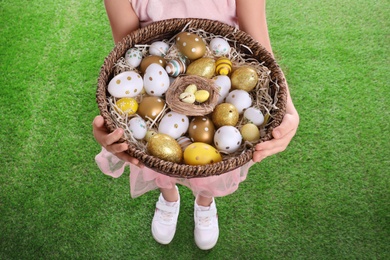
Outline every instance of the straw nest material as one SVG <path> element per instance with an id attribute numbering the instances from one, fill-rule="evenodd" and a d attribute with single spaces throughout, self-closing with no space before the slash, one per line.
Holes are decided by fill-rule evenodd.
<path id="1" fill-rule="evenodd" d="M 286 82 L 282 71 L 272 56 L 266 49 L 244 32 L 221 22 L 204 19 L 187 18 L 189 19 L 169 19 L 153 23 L 131 33 L 118 43 L 105 59 L 99 74 L 96 98 L 100 112 L 104 118 L 107 129 L 111 132 L 120 127 L 125 130 L 125 134 L 121 141 L 129 144 L 128 154 L 139 160 L 148 167 L 158 172 L 172 177 L 189 178 L 205 177 L 223 174 L 244 165 L 251 160 L 257 143 L 272 140 L 272 130 L 280 124 L 285 114 L 287 95 Z M 113 77 L 119 73 L 131 69 L 126 67 L 123 58 L 127 50 L 136 46 L 145 53 L 149 45 L 156 41 L 173 42 L 174 36 L 183 31 L 188 31 L 197 33 L 205 39 L 212 37 L 224 37 L 229 43 L 232 48 L 228 58 L 233 62 L 233 69 L 248 64 L 257 69 L 259 77 L 259 84 L 250 92 L 253 102 L 253 106 L 261 110 L 265 117 L 265 122 L 260 127 L 261 136 L 257 142 L 244 142 L 238 151 L 232 154 L 223 156 L 223 160 L 219 162 L 205 165 L 189 165 L 162 160 L 147 153 L 145 141 L 136 140 L 129 130 L 127 124 L 129 117 L 124 117 L 115 110 L 115 98 L 111 97 L 107 90 L 108 84 Z M 211 113 L 216 105 L 218 97 L 218 92 L 212 81 L 198 76 L 182 75 L 175 79 L 165 94 L 166 106 L 158 118 L 147 123 L 150 129 L 156 129 L 159 119 L 168 111 L 172 111 L 190 116 L 207 115 Z M 188 104 L 178 101 L 178 96 L 189 83 L 195 83 L 199 89 L 207 89 L 210 93 L 210 97 L 207 102 L 200 104 Z M 241 117 L 237 126 L 238 130 L 246 121 L 245 120 Z M 167 57 L 176 55 L 175 50 L 171 50 Z M 138 102 L 142 101 L 143 96 L 136 97 Z M 206 56 L 213 56 L 208 50 Z"/>

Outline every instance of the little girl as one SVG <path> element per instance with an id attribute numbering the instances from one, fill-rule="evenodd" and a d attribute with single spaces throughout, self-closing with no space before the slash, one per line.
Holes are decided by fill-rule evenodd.
<path id="1" fill-rule="evenodd" d="M 148 191 L 159 188 L 161 192 L 157 202 L 151 228 L 154 239 L 161 244 L 167 244 L 171 242 L 174 236 L 180 207 L 180 197 L 176 183 L 189 187 L 195 196 L 194 209 L 195 228 L 194 232 L 195 242 L 200 249 L 207 250 L 213 248 L 217 242 L 219 234 L 217 211 L 214 197 L 225 196 L 234 192 L 241 181 L 245 180 L 249 167 L 255 162 L 259 162 L 266 157 L 284 150 L 295 134 L 299 123 L 299 117 L 288 92 L 286 114 L 280 126 L 273 130 L 273 140 L 256 145 L 256 150 L 253 155 L 253 160 L 240 168 L 221 175 L 202 178 L 187 179 L 175 178 L 160 174 L 144 166 L 136 159 L 131 157 L 125 152 L 128 148 L 126 143 L 117 143 L 123 134 L 123 129 L 117 129 L 110 134 L 104 126 L 104 120 L 100 115 L 95 118 L 93 124 L 94 136 L 102 147 L 102 152 L 96 156 L 96 162 L 104 173 L 114 177 L 119 177 L 123 172 L 125 166 L 130 165 L 130 182 L 131 194 L 133 198 L 141 195 Z M 265 0 L 200 0 L 196 1 L 188 0 L 105 0 L 105 6 L 110 23 L 114 40 L 117 43 L 132 31 L 156 21 L 172 18 L 203 18 L 217 20 L 237 27 L 246 32 L 261 44 L 272 54 L 265 13 Z"/>

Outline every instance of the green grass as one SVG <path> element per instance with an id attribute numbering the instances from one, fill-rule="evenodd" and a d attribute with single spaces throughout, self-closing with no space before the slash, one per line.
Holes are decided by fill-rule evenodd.
<path id="1" fill-rule="evenodd" d="M 92 137 L 91 120 L 99 113 L 95 101 L 96 81 L 102 62 L 114 45 L 102 1 L 16 1 L 0 1 L 1 33 L 0 148 L 0 259 L 297 259 L 390 259 L 390 203 L 389 86 L 387 79 L 390 74 L 389 41 L 390 29 L 388 0 L 369 2 L 360 0 L 334 1 L 267 1 L 269 28 L 275 54 L 287 76 L 294 101 L 301 118 L 299 131 L 286 151 L 252 167 L 248 178 L 233 195 L 217 199 L 221 231 L 219 242 L 213 250 L 205 252 L 198 249 L 193 241 L 193 197 L 187 189 L 181 188 L 182 206 L 176 237 L 169 246 L 161 246 L 155 242 L 150 233 L 150 224 L 158 191 L 153 191 L 133 200 L 129 196 L 128 175 L 115 179 L 104 176 L 94 163 L 94 156 L 101 150 Z"/>

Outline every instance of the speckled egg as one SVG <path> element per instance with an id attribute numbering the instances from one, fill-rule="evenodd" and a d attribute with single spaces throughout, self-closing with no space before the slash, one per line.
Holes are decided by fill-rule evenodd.
<path id="1" fill-rule="evenodd" d="M 176 37 L 176 45 L 179 51 L 189 59 L 191 60 L 195 60 L 200 58 L 205 54 L 206 50 L 206 46 L 202 38 L 199 36 L 193 33 L 185 32 L 181 32 L 183 33 L 179 33 Z"/>
<path id="2" fill-rule="evenodd" d="M 221 152 L 228 153 L 228 154 L 237 151 L 240 146 L 242 142 L 242 137 L 239 131 L 236 127 L 232 126 L 222 126 L 215 132 L 214 139 L 214 143 L 216 148 Z"/>
<path id="3" fill-rule="evenodd" d="M 142 60 L 142 53 L 139 49 L 135 48 L 131 48 L 126 52 L 125 56 L 125 60 L 128 65 L 133 68 L 135 68 L 139 66 Z"/>
<path id="4" fill-rule="evenodd" d="M 212 52 L 215 56 L 222 56 L 228 54 L 230 51 L 230 46 L 226 39 L 220 37 L 216 37 L 211 40 L 209 45 Z"/>
<path id="5" fill-rule="evenodd" d="M 235 106 L 229 103 L 222 103 L 218 105 L 217 105 L 214 110 L 212 114 L 212 121 L 216 127 L 219 127 L 227 125 L 234 126 L 237 124 L 239 118 L 239 114 Z"/>
<path id="6" fill-rule="evenodd" d="M 215 131 L 215 128 L 213 123 L 211 119 L 205 116 L 197 116 L 192 119 L 189 126 L 188 133 L 192 141 L 197 142 L 201 142 L 211 144 L 213 143 L 213 139 Z"/>
<path id="7" fill-rule="evenodd" d="M 222 161 L 222 157 L 218 150 L 216 149 L 212 146 L 208 144 L 199 142 L 195 142 L 187 146 L 187 147 L 184 151 L 183 158 L 184 156 L 184 162 L 189 165 L 204 165 L 218 162 Z"/>
<path id="8" fill-rule="evenodd" d="M 130 97 L 135 97 L 141 92 L 143 88 L 143 80 L 141 76 L 139 74 L 134 71 L 127 71 L 119 74 L 112 78 L 109 83 L 107 89 L 109 93 L 113 96 L 117 98 Z"/>
<path id="9" fill-rule="evenodd" d="M 147 144 L 147 152 L 152 155 L 163 160 L 179 163 L 182 161 L 183 153 L 183 152 L 180 146 L 176 140 L 168 135 L 159 133 L 157 134 L 152 136 L 149 140 Z"/>
<path id="10" fill-rule="evenodd" d="M 249 66 L 242 66 L 234 71 L 231 76 L 232 87 L 235 89 L 239 89 L 244 90 L 248 92 L 255 88 L 258 82 L 258 75 L 256 71 L 253 67 Z"/>
<path id="11" fill-rule="evenodd" d="M 134 138 L 140 140 L 144 138 L 147 132 L 147 128 L 146 123 L 141 117 L 137 116 L 132 118 L 128 121 L 128 127 L 130 131 Z"/>

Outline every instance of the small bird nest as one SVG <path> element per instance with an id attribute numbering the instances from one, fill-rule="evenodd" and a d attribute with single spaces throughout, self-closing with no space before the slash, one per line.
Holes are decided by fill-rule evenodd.
<path id="1" fill-rule="evenodd" d="M 201 116 L 206 115 L 212 112 L 217 103 L 219 94 L 218 95 L 218 90 L 213 80 L 207 79 L 203 77 L 195 75 L 183 75 L 176 78 L 170 86 L 168 90 L 165 94 L 167 104 L 170 109 L 175 112 L 189 116 Z M 186 103 L 180 100 L 179 96 L 181 95 L 190 84 L 195 84 L 198 90 L 207 90 L 210 95 L 208 99 L 204 102 L 200 103 L 196 102 L 192 103 Z"/>

